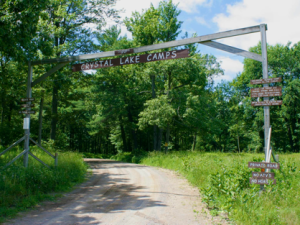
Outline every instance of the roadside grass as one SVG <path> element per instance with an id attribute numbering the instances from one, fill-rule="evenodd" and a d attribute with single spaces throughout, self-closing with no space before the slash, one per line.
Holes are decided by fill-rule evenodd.
<path id="1" fill-rule="evenodd" d="M 0 157 L 0 223 L 16 215 L 19 211 L 23 211 L 34 206 L 43 200 L 53 200 L 61 195 L 59 193 L 71 190 L 74 185 L 84 181 L 87 170 L 87 166 L 83 161 L 82 155 L 74 152 L 59 152 L 58 163 L 57 167 L 54 166 L 54 159 L 45 153 L 35 147 L 31 148 L 31 152 L 51 167 L 50 169 L 46 168 L 39 162 L 29 156 L 29 164 L 28 168 L 23 168 L 23 157 L 22 157 L 9 167 L 3 170 L 2 167 L 23 150 L 15 148 Z"/>
<path id="2" fill-rule="evenodd" d="M 300 224 L 300 154 L 285 154 L 279 155 L 280 159 L 280 170 L 273 170 L 277 184 L 273 185 L 265 185 L 265 191 L 259 196 L 259 185 L 249 184 L 249 179 L 254 171 L 259 172 L 259 169 L 252 169 L 248 168 L 248 161 L 261 161 L 265 158 L 263 154 L 237 153 L 212 153 L 190 152 L 171 152 L 166 155 L 162 153 L 154 152 L 141 159 L 141 164 L 160 167 L 177 171 L 186 177 L 191 184 L 198 187 L 202 196 L 203 200 L 207 205 L 212 215 L 217 215 L 221 212 L 226 213 L 231 221 L 235 224 L 251 225 L 268 224 L 287 224 L 292 225 Z"/>

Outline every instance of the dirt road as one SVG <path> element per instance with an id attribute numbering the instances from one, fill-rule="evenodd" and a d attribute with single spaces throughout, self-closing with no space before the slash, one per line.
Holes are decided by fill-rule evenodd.
<path id="1" fill-rule="evenodd" d="M 152 224 L 177 224 L 181 225 L 198 224 L 214 224 L 219 222 L 212 220 L 204 208 L 200 198 L 198 190 L 189 186 L 186 180 L 182 179 L 174 173 L 167 170 L 158 169 L 150 167 L 107 160 L 93 159 L 85 159 L 90 165 L 93 170 L 93 174 L 89 180 L 57 201 L 53 202 L 47 202 L 27 213 L 21 213 L 17 219 L 13 220 L 5 224 L 28 224 L 32 225 L 39 224 L 45 225 L 50 224 L 125 224 L 135 225 Z"/>

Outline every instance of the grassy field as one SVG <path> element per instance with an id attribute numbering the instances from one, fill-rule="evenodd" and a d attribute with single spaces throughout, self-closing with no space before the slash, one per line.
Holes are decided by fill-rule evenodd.
<path id="1" fill-rule="evenodd" d="M 51 167 L 49 170 L 40 163 L 29 156 L 29 166 L 26 170 L 23 166 L 23 156 L 19 159 L 11 166 L 4 170 L 0 169 L 0 222 L 2 222 L 6 219 L 14 216 L 17 212 L 25 210 L 34 206 L 39 202 L 43 200 L 51 200 L 61 195 L 62 194 L 53 194 L 68 191 L 76 184 L 84 181 L 87 169 L 87 165 L 83 161 L 82 155 L 77 153 L 69 152 L 58 152 L 59 156 L 58 161 L 58 167 L 54 168 L 54 159 L 47 155 L 47 154 L 36 148 L 32 148 L 31 152 Z M 22 150 L 16 149 L 8 152 L 0 157 L 0 168 L 12 159 Z"/>
<path id="2" fill-rule="evenodd" d="M 208 207 L 213 215 L 217 215 L 221 212 L 225 212 L 234 224 L 252 225 L 267 224 L 300 224 L 300 154 L 290 154 L 280 155 L 280 170 L 274 170 L 276 180 L 278 184 L 266 186 L 265 191 L 259 196 L 259 185 L 249 184 L 249 179 L 253 170 L 259 172 L 259 169 L 251 169 L 247 166 L 249 161 L 261 161 L 265 158 L 263 154 L 213 153 L 187 152 L 173 152 L 166 155 L 159 153 L 153 153 L 141 160 L 142 164 L 170 169 L 178 172 L 185 176 L 192 184 L 198 187 Z"/>

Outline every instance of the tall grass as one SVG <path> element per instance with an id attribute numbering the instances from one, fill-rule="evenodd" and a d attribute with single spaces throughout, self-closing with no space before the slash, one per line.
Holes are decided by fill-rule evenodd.
<path id="1" fill-rule="evenodd" d="M 9 167 L 4 170 L 0 169 L 0 223 L 7 218 L 15 215 L 19 211 L 32 207 L 42 200 L 55 198 L 55 192 L 60 192 L 70 190 L 72 186 L 83 181 L 87 170 L 87 165 L 83 162 L 82 155 L 74 152 L 59 152 L 58 166 L 54 168 L 54 159 L 39 149 L 32 147 L 31 152 L 51 167 L 49 170 L 29 155 L 29 164 L 28 168 L 23 168 L 23 157 L 22 157 Z M 8 162 L 23 150 L 15 148 L 7 153 L 0 157 L 0 168 L 4 166 Z"/>
<path id="2" fill-rule="evenodd" d="M 260 196 L 259 191 L 259 185 L 249 184 L 249 179 L 252 171 L 259 171 L 259 169 L 250 169 L 247 165 L 249 161 L 262 161 L 264 157 L 262 154 L 243 154 L 210 153 L 188 152 L 173 152 L 168 154 L 152 153 L 147 157 L 142 159 L 141 163 L 143 164 L 165 168 L 177 171 L 184 175 L 193 185 L 197 186 L 212 214 L 216 215 L 221 211 L 227 213 L 229 218 L 236 224 L 250 225 L 257 224 L 300 224 L 300 154 L 292 154 L 280 155 L 280 171 L 274 169 L 275 177 L 277 184 L 266 186 L 265 190 Z"/>

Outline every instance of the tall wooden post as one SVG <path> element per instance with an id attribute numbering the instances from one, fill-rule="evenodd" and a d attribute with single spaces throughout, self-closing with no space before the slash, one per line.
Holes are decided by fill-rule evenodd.
<path id="1" fill-rule="evenodd" d="M 23 159 L 24 167 L 28 167 L 28 157 L 29 147 L 30 129 L 30 114 L 26 114 L 26 117 L 24 118 L 28 118 L 29 121 L 29 125 L 28 129 L 25 129 L 25 137 L 24 150 L 26 150 L 26 152 Z M 31 98 L 32 96 L 32 91 L 31 87 L 32 79 L 32 69 L 31 62 L 29 62 L 28 65 L 28 72 L 27 87 L 26 98 Z M 30 111 L 31 109 L 31 107 L 29 107 L 28 106 L 27 111 Z M 29 100 L 28 105 L 32 104 L 31 103 Z"/>
<path id="2" fill-rule="evenodd" d="M 261 39 L 261 44 L 262 56 L 262 60 L 263 78 L 266 79 L 268 78 L 268 70 L 267 51 L 266 32 L 266 24 L 262 24 L 260 25 Z M 264 106 L 264 143 L 265 159 L 266 163 L 267 161 L 267 154 L 268 148 L 267 150 L 268 144 L 269 131 L 270 123 L 270 111 L 269 106 Z M 264 101 L 270 100 L 269 99 L 269 97 L 264 97 Z M 267 84 L 262 85 L 265 87 L 266 87 L 270 86 Z"/>

